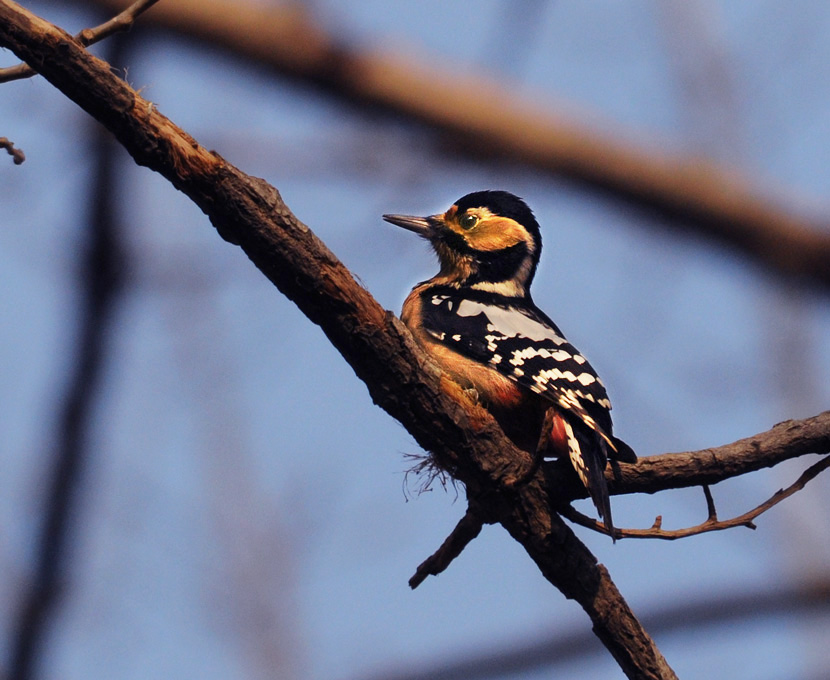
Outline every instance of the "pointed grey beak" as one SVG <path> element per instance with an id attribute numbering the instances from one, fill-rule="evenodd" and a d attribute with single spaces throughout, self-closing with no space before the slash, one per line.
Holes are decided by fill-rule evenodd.
<path id="1" fill-rule="evenodd" d="M 424 237 L 428 238 L 432 235 L 433 229 L 433 225 L 432 218 L 424 217 L 389 214 L 382 215 L 384 220 L 390 223 L 416 233 Z"/>

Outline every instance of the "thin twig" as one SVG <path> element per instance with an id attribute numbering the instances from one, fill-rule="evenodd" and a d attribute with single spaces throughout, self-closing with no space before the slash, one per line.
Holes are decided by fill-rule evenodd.
<path id="1" fill-rule="evenodd" d="M 708 516 L 707 517 L 707 521 L 717 521 L 717 513 L 712 494 L 710 488 L 708 484 L 702 485 L 704 495 L 706 500 Z"/>
<path id="2" fill-rule="evenodd" d="M 9 140 L 5 137 L 0 137 L 0 149 L 6 149 L 9 154 L 13 157 L 13 161 L 15 165 L 21 165 L 25 160 L 25 155 L 22 150 L 15 148 L 14 143 Z"/>
<path id="3" fill-rule="evenodd" d="M 416 572 L 409 581 L 410 588 L 415 589 L 430 575 L 437 575 L 444 571 L 449 565 L 463 550 L 467 545 L 479 535 L 484 523 L 480 515 L 474 512 L 470 506 L 467 511 L 448 537 L 435 553 L 429 557 L 417 568 Z"/>
<path id="4" fill-rule="evenodd" d="M 615 528 L 618 538 L 653 538 L 667 540 L 674 540 L 713 531 L 723 530 L 739 526 L 755 529 L 754 520 L 766 511 L 805 487 L 807 483 L 830 465 L 830 455 L 820 460 L 809 468 L 790 486 L 785 489 L 781 489 L 765 502 L 753 509 L 737 517 L 726 520 L 718 520 L 711 495 L 707 486 L 704 486 L 709 514 L 707 520 L 696 526 L 675 530 L 665 530 L 661 528 L 662 520 L 659 516 L 652 527 L 648 529 L 625 529 Z M 575 523 L 601 533 L 608 534 L 607 530 L 602 523 L 584 515 L 569 505 L 559 509 L 561 515 Z"/>
<path id="5" fill-rule="evenodd" d="M 104 39 L 116 33 L 129 30 L 134 23 L 136 18 L 160 0 L 138 0 L 113 18 L 94 28 L 86 28 L 73 37 L 86 47 Z M 37 75 L 37 72 L 24 62 L 13 66 L 0 69 L 0 83 L 23 79 Z"/>

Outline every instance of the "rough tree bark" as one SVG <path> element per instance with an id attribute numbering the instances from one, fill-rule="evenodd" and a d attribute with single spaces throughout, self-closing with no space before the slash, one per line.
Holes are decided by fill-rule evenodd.
<path id="1" fill-rule="evenodd" d="M 408 332 L 394 315 L 382 309 L 317 237 L 288 210 L 276 190 L 263 180 L 246 175 L 200 145 L 110 71 L 109 65 L 91 55 L 70 35 L 8 0 L 0 0 L 0 45 L 6 46 L 110 130 L 138 163 L 160 173 L 201 208 L 224 239 L 241 247 L 256 266 L 314 322 L 318 324 L 367 386 L 374 401 L 406 426 L 421 446 L 433 453 L 438 464 L 464 483 L 469 498 L 485 515 L 484 520 L 501 523 L 523 546 L 547 579 L 569 598 L 575 599 L 591 618 L 594 630 L 630 678 L 674 678 L 672 671 L 611 580 L 609 574 L 554 511 L 549 489 L 564 489 L 557 466 L 548 466 L 526 485 L 514 489 L 510 483 L 529 462 L 527 455 L 512 446 L 486 411 L 470 401 L 457 385 L 445 378 L 413 342 Z M 713 457 L 704 451 L 697 463 L 703 468 Z M 643 463 L 625 471 L 636 478 L 636 471 Z"/>

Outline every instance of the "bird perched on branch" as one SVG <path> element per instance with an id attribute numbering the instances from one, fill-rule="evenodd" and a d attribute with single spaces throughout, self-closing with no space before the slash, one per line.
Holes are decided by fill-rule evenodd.
<path id="1" fill-rule="evenodd" d="M 463 196 L 444 213 L 430 216 L 383 215 L 384 220 L 414 232 L 431 242 L 440 262 L 439 274 L 415 286 L 403 304 L 402 319 L 419 343 L 446 373 L 467 390 L 472 388 L 506 434 L 519 447 L 529 452 L 537 463 L 545 457 L 568 457 L 593 501 L 609 533 L 614 536 L 608 489 L 603 474 L 609 457 L 626 462 L 636 462 L 634 450 L 612 435 L 611 406 L 604 385 L 583 355 L 567 341 L 556 325 L 534 303 L 529 292 L 543 247 L 539 226 L 530 208 L 519 198 L 505 191 L 480 191 Z"/>

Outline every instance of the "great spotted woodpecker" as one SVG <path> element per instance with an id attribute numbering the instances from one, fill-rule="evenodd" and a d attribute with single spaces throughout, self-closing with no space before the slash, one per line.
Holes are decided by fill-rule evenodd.
<path id="1" fill-rule="evenodd" d="M 625 462 L 636 462 L 634 450 L 612 435 L 611 405 L 604 386 L 588 361 L 564 336 L 551 319 L 535 306 L 529 290 L 539 261 L 542 243 L 539 226 L 530 208 L 519 198 L 505 191 L 480 191 L 463 196 L 444 213 L 426 217 L 383 215 L 384 220 L 419 234 L 430 242 L 440 261 L 440 273 L 415 287 L 403 303 L 402 318 L 418 342 L 447 374 L 465 388 L 474 390 L 482 404 L 490 411 L 508 437 L 519 447 L 529 452 L 534 458 L 568 456 L 612 538 L 614 534 L 608 490 L 603 473 L 609 456 Z"/>

